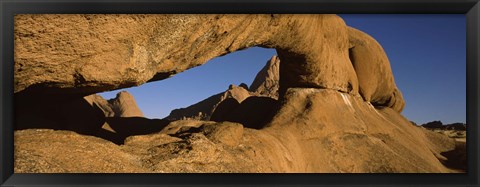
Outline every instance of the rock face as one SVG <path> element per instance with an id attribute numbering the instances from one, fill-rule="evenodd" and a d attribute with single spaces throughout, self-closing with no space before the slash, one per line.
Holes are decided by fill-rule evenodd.
<path id="1" fill-rule="evenodd" d="M 400 114 L 405 104 L 401 93 L 395 84 L 388 60 L 381 46 L 372 38 L 363 32 L 350 28 L 337 15 L 83 15 L 24 14 L 15 16 L 15 64 L 14 68 L 15 116 L 19 120 L 15 135 L 15 173 L 44 172 L 322 172 L 427 172 L 456 172 L 447 167 L 457 164 L 452 160 L 460 149 L 452 138 L 414 126 Z M 223 118 L 220 122 L 189 120 L 152 120 L 140 117 L 116 117 L 117 113 L 126 116 L 139 114 L 113 108 L 109 111 L 104 102 L 95 97 L 83 98 L 93 93 L 138 85 L 167 78 L 172 75 L 202 64 L 212 58 L 253 46 L 276 48 L 279 61 L 278 100 L 251 96 L 245 86 L 231 86 L 227 92 L 216 95 L 188 108 L 172 112 L 171 117 L 197 115 Z M 106 122 L 110 124 L 116 134 L 103 131 L 86 133 L 100 128 Z M 130 106 L 129 102 L 120 93 L 118 106 Z M 57 131 L 34 129 L 47 126 Z M 212 112 L 218 104 L 220 115 Z"/>
<path id="2" fill-rule="evenodd" d="M 114 111 L 115 117 L 144 117 L 143 113 L 142 112 L 137 105 L 135 100 L 133 96 L 129 93 L 125 91 L 124 91 L 117 93 L 116 98 L 112 99 L 108 101 L 113 111 Z"/>
<path id="3" fill-rule="evenodd" d="M 444 136 L 424 131 L 411 125 L 409 121 L 402 116 L 396 111 L 390 108 L 375 109 L 372 105 L 366 102 L 359 96 L 354 96 L 327 89 L 289 89 L 285 97 L 285 101 L 283 105 L 265 130 L 274 133 L 282 132 L 274 137 L 283 137 L 278 140 L 289 147 L 286 154 L 290 154 L 291 160 L 296 163 L 291 165 L 304 166 L 298 170 L 329 172 L 430 172 L 448 172 L 435 155 L 445 151 L 454 149 L 454 141 Z M 442 139 L 444 143 L 440 144 L 428 136 Z"/>
<path id="4" fill-rule="evenodd" d="M 35 91 L 45 91 L 54 92 L 57 88 L 67 91 L 88 95 L 92 93 L 139 85 L 146 82 L 164 79 L 172 75 L 202 64 L 215 57 L 253 46 L 262 46 L 277 49 L 285 69 L 298 69 L 291 72 L 287 71 L 283 72 L 286 80 L 280 83 L 285 89 L 293 86 L 331 88 L 355 94 L 358 89 L 358 82 L 353 68 L 348 57 L 349 40 L 347 27 L 341 18 L 335 15 L 272 15 L 268 14 L 220 15 L 182 15 L 178 14 L 162 15 L 81 15 L 77 14 L 65 15 L 46 15 L 24 14 L 15 17 L 14 37 L 15 41 L 15 93 L 29 88 Z"/>
<path id="5" fill-rule="evenodd" d="M 356 95 L 361 88 L 363 97 L 375 105 L 385 105 L 401 111 L 403 107 L 403 100 L 399 91 L 391 84 L 393 80 L 389 67 L 388 60 L 383 59 L 384 53 L 379 46 L 371 37 L 346 26 L 342 19 L 335 15 L 176 15 L 44 15 L 24 14 L 15 17 L 15 28 L 14 32 L 15 44 L 14 88 L 16 93 L 24 90 L 28 92 L 78 93 L 88 95 L 92 93 L 128 87 L 167 78 L 172 75 L 202 64 L 212 58 L 252 46 L 261 46 L 277 49 L 278 56 L 281 60 L 279 95 L 281 96 L 288 88 L 301 87 L 328 88 Z M 372 63 L 364 63 L 361 50 L 365 51 L 366 58 L 379 59 Z M 375 83 L 373 87 L 364 80 L 387 80 L 387 84 Z M 379 69 L 380 73 L 369 74 L 363 67 L 369 69 Z M 381 95 L 378 90 L 386 86 L 388 88 Z M 184 46 L 194 46 L 187 50 Z"/>
<path id="6" fill-rule="evenodd" d="M 83 136 L 70 131 L 38 130 L 31 129 L 29 130 L 16 131 L 14 143 L 15 147 L 15 172 L 24 173 L 64 173 L 93 172 L 97 173 L 128 172 L 138 173 L 143 172 L 148 172 L 130 155 L 120 151 L 118 146 L 108 141 L 98 138 L 90 136 Z"/>
<path id="7" fill-rule="evenodd" d="M 276 99 L 278 99 L 279 79 L 280 79 L 279 72 L 280 60 L 277 56 L 273 56 L 266 64 L 257 74 L 249 89 L 249 91 L 259 95 L 268 97 Z"/>
<path id="8" fill-rule="evenodd" d="M 101 96 L 96 94 L 92 94 L 83 98 L 91 105 L 97 105 L 102 110 L 106 117 L 113 117 L 115 116 L 115 112 L 114 112 L 110 103 Z"/>
<path id="9" fill-rule="evenodd" d="M 143 113 L 140 109 L 136 103 L 135 98 L 131 94 L 126 91 L 122 91 L 117 93 L 116 97 L 109 100 L 105 100 L 102 96 L 95 94 L 90 95 L 83 98 L 91 105 L 97 105 L 104 113 L 106 117 L 144 117 Z"/>
<path id="10" fill-rule="evenodd" d="M 359 84 L 359 92 L 364 99 L 376 106 L 385 106 L 393 108 L 400 113 L 403 110 L 404 104 L 403 98 L 400 92 L 396 87 L 389 61 L 382 47 L 375 39 L 359 30 L 352 28 L 348 28 L 350 46 L 349 53 L 350 59 L 355 70 Z"/>
<path id="11" fill-rule="evenodd" d="M 209 120 L 213 112 L 220 103 L 225 100 L 230 98 L 235 100 L 236 102 L 240 103 L 251 95 L 248 90 L 241 86 L 237 86 L 232 84 L 226 91 L 212 96 L 188 107 L 174 110 L 165 119 L 172 121 L 177 120 L 189 118 L 192 119 Z"/>

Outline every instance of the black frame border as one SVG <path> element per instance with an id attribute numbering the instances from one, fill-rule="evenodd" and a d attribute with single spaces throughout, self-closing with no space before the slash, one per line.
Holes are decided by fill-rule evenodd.
<path id="1" fill-rule="evenodd" d="M 112 0 L 0 0 L 1 59 L 0 66 L 1 77 L 0 102 L 0 186 L 29 186 L 33 185 L 44 186 L 60 185 L 83 186 L 87 185 L 102 186 L 152 186 L 210 186 L 214 185 L 227 186 L 256 186 L 260 185 L 273 186 L 392 186 L 398 185 L 419 186 L 479 186 L 479 173 L 478 160 L 480 155 L 478 142 L 479 128 L 478 129 L 480 103 L 478 98 L 480 93 L 479 84 L 480 77 L 479 73 L 480 13 L 480 5 L 479 0 L 345 0 L 245 0 L 241 1 L 227 0 Z M 15 14 L 40 14 L 43 13 L 72 14 L 82 14 L 95 13 L 99 14 L 154 13 L 297 13 L 301 14 L 310 13 L 365 13 L 410 14 L 414 13 L 423 14 L 466 14 L 467 24 L 467 122 L 468 126 L 467 135 L 468 169 L 467 174 L 13 174 L 13 47 L 13 18 Z"/>

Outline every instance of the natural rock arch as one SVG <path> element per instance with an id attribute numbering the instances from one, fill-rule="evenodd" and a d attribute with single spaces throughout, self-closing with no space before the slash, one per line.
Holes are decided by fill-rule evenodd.
<path id="1" fill-rule="evenodd" d="M 280 76 L 280 95 L 284 94 L 287 88 L 296 87 L 308 87 L 332 89 L 357 95 L 359 88 L 358 80 L 371 79 L 359 77 L 349 59 L 349 49 L 356 41 L 368 39 L 365 34 L 348 28 L 340 17 L 333 15 L 264 15 L 16 15 L 15 20 L 15 93 L 26 89 L 39 90 L 46 88 L 52 92 L 69 92 L 87 94 L 139 85 L 146 82 L 164 79 L 174 74 L 202 64 L 215 57 L 253 46 L 276 48 L 281 61 Z M 387 73 L 378 75 L 374 80 L 388 79 L 393 81 L 393 75 Z M 394 95 L 392 89 L 386 89 L 385 93 L 379 95 L 383 98 Z M 367 94 L 367 102 L 370 97 L 367 86 L 362 84 L 363 92 Z M 390 68 L 387 60 L 375 65 Z M 371 53 L 384 53 L 382 49 Z M 57 91 L 53 88 L 62 89 Z"/>

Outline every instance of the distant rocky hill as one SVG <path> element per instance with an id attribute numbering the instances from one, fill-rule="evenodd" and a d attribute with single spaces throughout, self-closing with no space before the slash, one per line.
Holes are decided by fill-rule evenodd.
<path id="1" fill-rule="evenodd" d="M 257 74 L 249 89 L 246 84 L 242 83 L 238 86 L 232 84 L 226 91 L 211 96 L 206 99 L 185 108 L 175 109 L 164 119 L 171 120 L 169 121 L 184 119 L 188 119 L 211 120 L 211 117 L 216 108 L 225 100 L 231 98 L 240 104 L 246 99 L 252 96 L 267 97 L 275 99 L 278 99 L 279 77 L 279 66 L 280 60 L 275 54 Z M 218 116 L 220 112 L 217 112 L 217 117 L 213 120 L 219 120 Z M 232 100 L 228 102 L 234 102 Z M 225 112 L 225 107 L 223 110 Z"/>
<path id="2" fill-rule="evenodd" d="M 262 96 L 269 97 L 276 99 L 278 99 L 279 79 L 279 73 L 280 59 L 275 55 L 268 61 L 267 62 L 265 66 L 258 72 L 254 80 L 250 86 L 248 91 L 252 92 L 258 96 Z"/>
<path id="3" fill-rule="evenodd" d="M 95 103 L 104 112 L 106 117 L 144 117 L 144 115 L 136 103 L 135 98 L 131 94 L 126 91 L 122 91 L 117 93 L 115 98 L 109 99 L 108 101 L 99 95 L 94 94 L 84 97 L 86 101 L 91 104 Z"/>
<path id="4" fill-rule="evenodd" d="M 164 119 L 172 121 L 177 120 L 186 119 L 190 119 L 209 120 L 213 112 L 218 105 L 223 101 L 229 98 L 233 99 L 240 103 L 251 95 L 248 90 L 241 86 L 237 86 L 232 84 L 225 92 L 218 93 L 190 106 L 185 108 L 175 109 L 171 111 L 170 115 L 164 118 Z"/>
<path id="5" fill-rule="evenodd" d="M 468 126 L 464 123 L 458 123 L 444 124 L 440 121 L 433 121 L 420 125 L 423 127 L 429 129 L 449 130 L 454 130 L 465 131 L 467 127 L 465 126 Z"/>

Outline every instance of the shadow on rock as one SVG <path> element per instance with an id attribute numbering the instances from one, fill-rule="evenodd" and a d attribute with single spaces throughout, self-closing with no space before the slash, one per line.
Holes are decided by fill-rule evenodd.
<path id="1" fill-rule="evenodd" d="M 455 147 L 455 149 L 450 151 L 444 152 L 440 154 L 448 159 L 441 162 L 446 166 L 446 167 L 457 170 L 462 170 L 460 171 L 466 172 L 467 168 L 467 164 L 466 147 L 466 143 L 457 141 Z"/>
<path id="2" fill-rule="evenodd" d="M 249 128 L 260 129 L 264 127 L 273 117 L 275 113 L 278 108 L 278 101 L 269 97 L 263 97 L 251 96 L 244 100 L 242 103 L 238 104 L 230 100 L 226 100 L 221 103 L 217 108 L 212 115 L 211 121 L 221 122 L 226 121 L 234 122 L 243 124 L 243 126 Z"/>
<path id="3" fill-rule="evenodd" d="M 95 135 L 101 128 L 105 121 L 105 117 L 103 112 L 96 104 L 90 105 L 83 97 L 83 95 L 73 94 L 26 94 L 20 93 L 15 95 L 15 123 L 14 130 L 30 129 L 34 128 L 41 129 L 68 130 L 76 132 L 80 134 L 89 135 Z"/>
<path id="4" fill-rule="evenodd" d="M 134 135 L 146 134 L 158 132 L 168 125 L 169 121 L 157 119 L 149 119 L 141 117 L 106 117 L 103 111 L 95 102 L 90 103 L 80 94 L 58 94 L 35 92 L 25 91 L 14 95 L 15 103 L 15 123 L 14 130 L 33 129 L 42 129 L 65 130 L 73 131 L 79 134 L 99 137 L 113 142 L 117 144 L 122 144 L 126 137 Z M 106 123 L 112 129 L 103 128 Z"/>
<path id="5" fill-rule="evenodd" d="M 148 134 L 161 131 L 162 129 L 170 123 L 170 121 L 162 119 L 150 119 L 143 117 L 106 117 L 106 121 L 113 130 L 117 133 L 121 135 L 125 135 L 129 136 L 134 135 Z"/>

